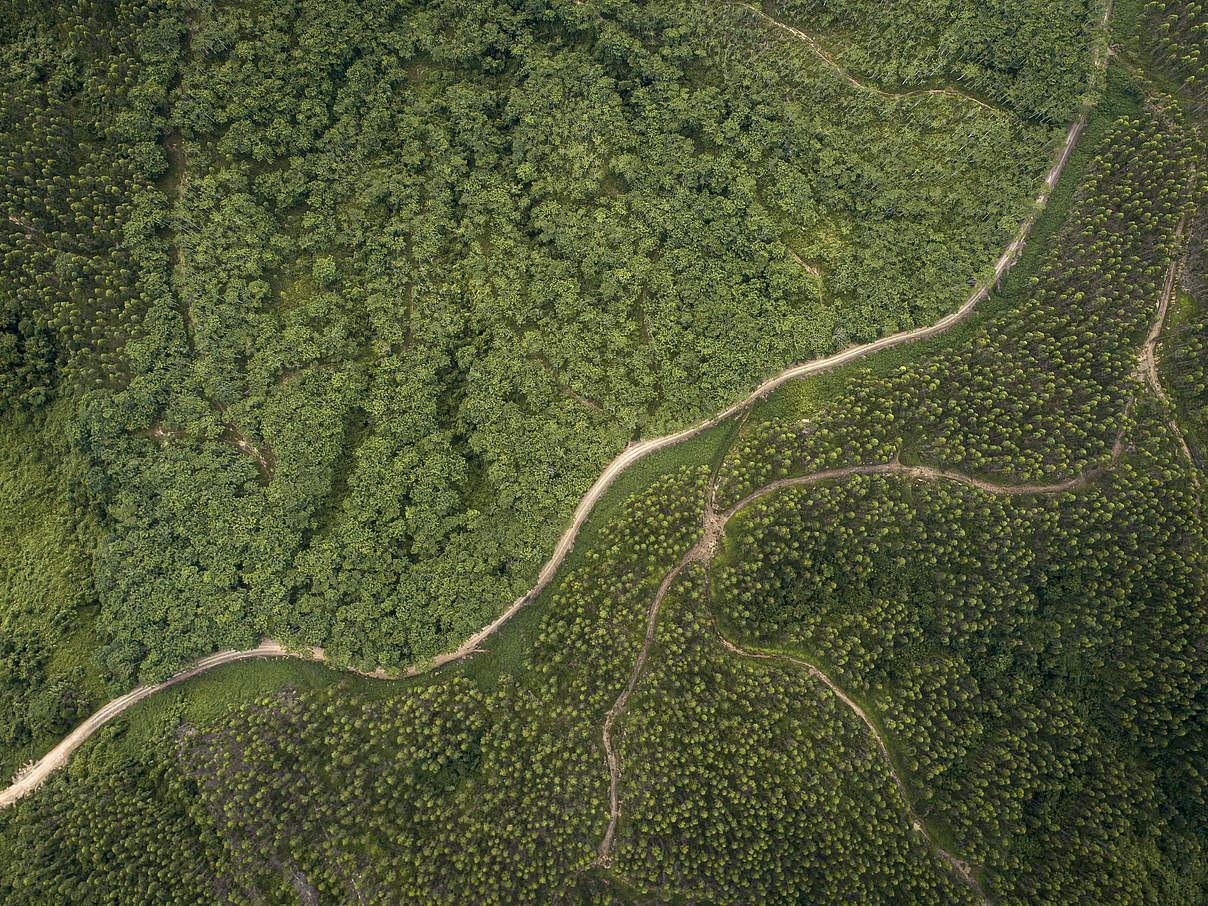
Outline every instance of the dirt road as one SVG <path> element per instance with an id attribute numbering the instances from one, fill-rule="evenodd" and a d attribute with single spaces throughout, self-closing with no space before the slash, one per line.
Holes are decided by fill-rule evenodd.
<path id="1" fill-rule="evenodd" d="M 366 675 L 384 679 L 420 675 L 468 656 L 549 585 L 594 507 L 623 470 L 656 451 L 681 443 L 745 410 L 788 381 L 823 372 L 889 348 L 936 336 L 964 320 L 989 294 L 991 285 L 1001 279 L 1017 260 L 1034 225 L 1087 123 L 1084 115 L 1071 125 L 1055 162 L 1045 178 L 1034 209 L 996 263 L 993 280 L 977 289 L 961 306 L 932 325 L 904 331 L 818 359 L 791 367 L 761 384 L 747 396 L 706 421 L 675 433 L 628 445 L 607 467 L 582 497 L 552 553 L 540 571 L 535 585 L 490 623 L 469 637 L 456 649 L 394 673 L 380 668 Z M 267 641 L 258 648 L 243 652 L 225 651 L 203 658 L 187 669 L 158 685 L 138 688 L 106 704 L 0 794 L 0 809 L 34 790 L 50 773 L 62 766 L 83 741 L 115 716 L 150 695 L 225 663 L 249 658 L 283 656 L 324 659 L 321 649 L 301 654 L 287 651 L 277 642 Z"/>
<path id="2" fill-rule="evenodd" d="M 156 685 L 146 686 L 140 685 L 128 693 L 110 701 L 81 723 L 45 756 L 29 768 L 20 772 L 9 787 L 0 792 L 0 808 L 6 807 L 36 789 L 50 773 L 65 765 L 72 753 L 103 726 L 135 704 L 156 693 L 221 665 L 248 659 L 289 655 L 287 651 L 275 642 L 267 641 L 255 649 L 240 651 L 229 650 L 221 651 L 198 660 L 189 668 Z"/>

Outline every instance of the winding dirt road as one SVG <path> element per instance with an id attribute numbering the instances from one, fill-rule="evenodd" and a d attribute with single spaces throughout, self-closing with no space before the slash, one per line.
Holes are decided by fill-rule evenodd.
<path id="1" fill-rule="evenodd" d="M 931 325 L 903 331 L 786 369 L 758 386 L 749 395 L 702 423 L 667 435 L 629 444 L 605 469 L 581 499 L 548 560 L 540 570 L 536 584 L 491 622 L 470 636 L 456 649 L 398 671 L 377 670 L 361 674 L 384 680 L 418 676 L 473 654 L 485 641 L 549 586 L 595 505 L 621 472 L 646 456 L 689 439 L 743 411 L 789 381 L 821 373 L 880 351 L 937 336 L 964 320 L 989 295 L 990 287 L 999 281 L 1016 262 L 1033 227 L 1048 200 L 1085 127 L 1085 114 L 1071 125 L 1055 161 L 1044 180 L 1031 215 L 1024 220 L 1018 232 L 997 261 L 991 281 L 980 287 L 957 309 Z M 11 786 L 0 792 L 0 808 L 6 807 L 38 787 L 53 772 L 62 767 L 81 744 L 107 722 L 146 697 L 220 665 L 244 659 L 281 656 L 326 660 L 321 648 L 301 653 L 288 650 L 279 643 L 268 639 L 260 647 L 246 651 L 223 651 L 201 659 L 185 670 L 154 686 L 141 686 L 103 706 L 39 761 L 22 770 Z"/>

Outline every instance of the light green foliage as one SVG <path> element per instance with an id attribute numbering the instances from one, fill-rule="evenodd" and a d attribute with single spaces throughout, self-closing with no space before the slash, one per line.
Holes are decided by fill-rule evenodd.
<path id="1" fill-rule="evenodd" d="M 1194 143 L 1182 134 L 1168 132 L 1149 111 L 1117 121 L 1095 156 L 1066 223 L 1052 241 L 1018 306 L 997 312 L 978 325 L 969 342 L 883 376 L 861 375 L 821 411 L 767 431 L 753 425 L 723 466 L 722 502 L 731 503 L 769 480 L 816 469 L 858 463 L 919 460 L 1018 483 L 1071 477 L 1109 458 L 1129 399 L 1137 390 L 1137 355 L 1152 323 L 1168 266 L 1183 249 L 1177 236 L 1179 224 L 1191 214 L 1198 190 L 1193 180 Z"/>

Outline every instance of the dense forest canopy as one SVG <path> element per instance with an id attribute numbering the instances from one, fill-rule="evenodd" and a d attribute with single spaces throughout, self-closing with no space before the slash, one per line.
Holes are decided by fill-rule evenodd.
<path id="1" fill-rule="evenodd" d="M 55 527 L 72 567 L 37 557 L 10 584 L 12 621 L 50 575 L 71 577 L 61 614 L 25 640 L 17 688 L 62 687 L 63 713 L 34 721 L 24 690 L 12 712 L 14 741 L 72 720 L 78 702 L 221 647 L 249 647 L 265 634 L 367 667 L 397 668 L 455 645 L 529 586 L 579 496 L 627 441 L 701 418 L 787 364 L 935 319 L 961 302 L 1016 231 L 1080 101 L 1090 88 L 1097 10 L 1084 3 L 1018 4 L 1019 35 L 997 35 L 974 13 L 941 20 L 913 8 L 901 18 L 916 39 L 966 48 L 961 59 L 920 73 L 901 68 L 899 48 L 841 28 L 834 13 L 816 19 L 821 50 L 774 19 L 809 11 L 684 2 L 207 2 L 17 4 L 0 18 L 4 219 L 0 223 L 0 374 L 6 451 L 16 474 L 39 472 L 53 524 L 29 509 L 13 515 L 13 535 L 34 541 Z M 38 666 L 68 637 L 76 657 L 50 673 Z"/>
<path id="2" fill-rule="evenodd" d="M 338 665 L 398 669 L 466 639 L 529 585 L 583 490 L 625 443 L 705 419 L 787 364 L 938 319 L 965 300 L 1025 222 L 1030 238 L 1004 284 L 950 329 L 785 385 L 625 470 L 594 510 L 550 584 L 497 632 L 471 637 L 469 657 L 396 683 L 294 660 L 245 660 L 158 691 L 101 728 L 39 791 L 0 797 L 0 901 L 6 904 L 786 903 L 987 906 L 1198 906 L 1208 900 L 1208 525 L 1208 204 L 1202 4 L 1176 0 L 1104 5 L 1030 0 L 627 2 L 81 0 L 0 10 L 0 180 L 0 769 L 19 772 L 101 703 L 198 655 L 277 637 L 298 652 L 322 644 Z M 1060 183 L 1035 203 L 1044 174 L 1068 134 Z"/>
<path id="3" fill-rule="evenodd" d="M 0 896 L 16 904 L 81 901 L 171 903 L 833 903 L 1096 906 L 1199 906 L 1208 891 L 1208 670 L 1202 656 L 1208 576 L 1202 447 L 1183 448 L 1180 413 L 1204 411 L 1202 366 L 1168 393 L 1137 370 L 1169 286 L 1165 276 L 1191 271 L 1170 349 L 1193 350 L 1202 320 L 1204 149 L 1194 130 L 1116 69 L 1073 166 L 1073 179 L 1015 278 L 977 320 L 889 365 L 872 358 L 826 383 L 790 384 L 613 508 L 544 597 L 469 662 L 404 685 L 300 675 L 299 684 L 226 700 L 173 699 L 152 717 L 109 727 L 43 790 L 0 814 Z M 614 781 L 620 807 L 614 838 L 608 841 Z"/>

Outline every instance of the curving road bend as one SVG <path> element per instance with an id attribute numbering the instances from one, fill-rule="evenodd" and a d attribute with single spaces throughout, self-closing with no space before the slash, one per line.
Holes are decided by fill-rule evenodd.
<path id="1" fill-rule="evenodd" d="M 691 438 L 748 408 L 787 382 L 826 371 L 886 349 L 933 337 L 962 322 L 989 294 L 991 285 L 1002 279 L 1017 260 L 1036 221 L 1043 210 L 1087 123 L 1085 113 L 1070 126 L 1056 159 L 1043 182 L 1032 212 L 995 264 L 994 280 L 978 288 L 960 307 L 931 325 L 907 330 L 789 368 L 759 385 L 752 393 L 706 421 L 674 433 L 628 445 L 604 470 L 580 501 L 552 553 L 540 571 L 535 585 L 490 623 L 469 637 L 456 649 L 394 673 L 380 668 L 364 675 L 382 679 L 418 676 L 471 655 L 521 609 L 534 600 L 552 581 L 596 503 L 625 469 L 648 455 Z M 223 651 L 202 658 L 185 670 L 156 685 L 140 686 L 103 706 L 81 724 L 43 758 L 19 772 L 10 786 L 0 792 L 0 809 L 8 806 L 37 788 L 53 772 L 63 766 L 84 741 L 112 719 L 149 696 L 223 664 L 247 659 L 285 656 L 325 661 L 323 649 L 309 649 L 303 653 L 289 650 L 276 641 L 267 640 L 257 648 L 245 651 Z"/>

